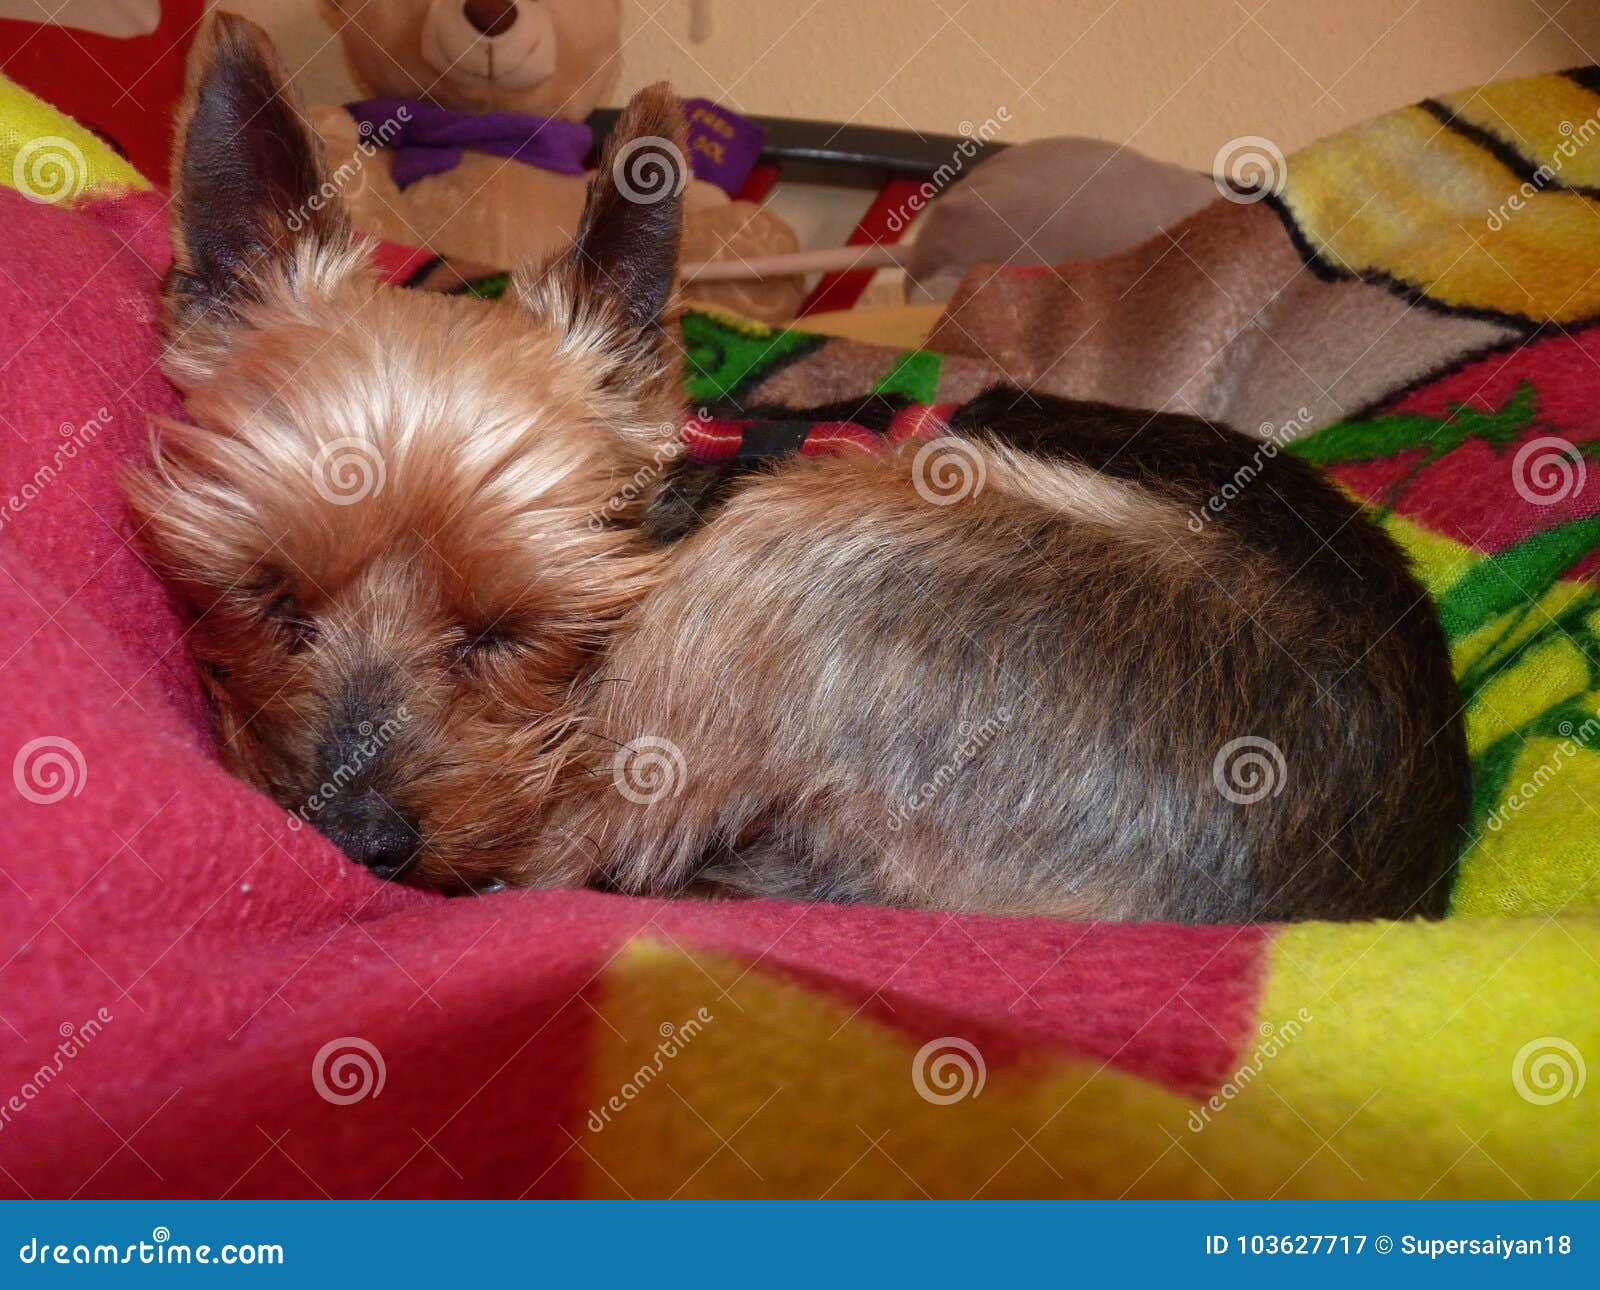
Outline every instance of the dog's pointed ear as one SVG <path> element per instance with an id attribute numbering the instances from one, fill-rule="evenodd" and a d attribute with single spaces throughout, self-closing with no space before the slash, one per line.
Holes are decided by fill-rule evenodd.
<path id="1" fill-rule="evenodd" d="M 684 189 L 689 177 L 685 123 L 680 102 L 664 82 L 642 90 L 632 98 L 613 129 L 592 179 L 573 245 L 542 270 L 518 282 L 522 301 L 542 322 L 564 331 L 573 346 L 608 351 L 623 371 L 663 343 L 661 319 L 672 298 L 678 264 Z"/>
<path id="2" fill-rule="evenodd" d="M 686 155 L 686 127 L 680 102 L 667 84 L 658 82 L 633 96 L 609 137 L 599 166 L 591 182 L 569 262 L 580 277 L 580 289 L 593 296 L 608 298 L 634 328 L 656 326 L 671 297 L 677 270 L 682 224 L 683 194 L 690 173 Z"/>
<path id="3" fill-rule="evenodd" d="M 327 183 L 322 147 L 268 37 L 258 26 L 233 14 L 218 12 L 204 26 L 190 55 L 186 96 L 178 116 L 170 233 L 174 259 L 164 290 L 169 328 L 186 328 L 202 313 L 229 314 L 265 274 L 277 269 L 292 274 L 297 248 L 308 241 L 339 248 L 349 247 L 351 236 L 344 208 Z"/>

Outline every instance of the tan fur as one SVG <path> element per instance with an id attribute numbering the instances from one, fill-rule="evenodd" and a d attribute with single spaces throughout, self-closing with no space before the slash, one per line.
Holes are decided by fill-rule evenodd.
<path id="1" fill-rule="evenodd" d="M 247 315 L 249 328 L 225 363 L 180 347 L 168 363 L 197 425 L 166 428 L 154 472 L 131 483 L 130 496 L 149 539 L 206 613 L 193 640 L 201 662 L 227 668 L 226 684 L 214 685 L 225 730 L 224 751 L 247 777 L 288 804 L 308 795 L 305 772 L 341 682 L 357 664 L 387 663 L 407 682 L 392 706 L 406 708 L 452 756 L 425 770 L 426 792 L 446 806 L 415 811 L 434 842 L 425 866 L 447 884 L 502 870 L 528 841 L 483 812 L 515 787 L 555 777 L 576 727 L 562 708 L 566 685 L 598 648 L 605 629 L 645 588 L 658 560 L 628 528 L 590 525 L 625 480 L 651 461 L 651 443 L 669 428 L 631 400 L 597 395 L 592 358 L 564 351 L 557 334 L 532 328 L 512 310 L 377 287 L 363 265 L 318 277 L 314 295 L 294 294 L 278 282 Z M 318 453 L 339 443 L 352 480 L 382 462 L 382 490 L 353 505 L 328 504 L 314 490 Z M 285 657 L 269 612 L 284 597 L 318 622 L 321 649 Z M 451 666 L 446 653 L 477 635 L 513 631 L 530 642 L 511 657 Z M 325 459 L 331 481 L 340 459 Z"/>
<path id="2" fill-rule="evenodd" d="M 382 668 L 392 693 L 379 696 L 373 724 L 405 708 L 396 747 L 432 747 L 393 804 L 419 821 L 430 840 L 422 876 L 448 886 L 502 873 L 525 855 L 537 818 L 505 819 L 504 802 L 554 783 L 582 730 L 566 691 L 600 648 L 608 625 L 643 593 L 660 560 L 631 527 L 591 523 L 676 430 L 676 352 L 638 344 L 630 353 L 605 347 L 618 325 L 602 305 L 579 306 L 563 264 L 524 284 L 529 310 L 382 287 L 335 215 L 309 236 L 259 258 L 228 302 L 184 319 L 170 290 L 167 372 L 184 391 L 193 426 L 165 425 L 150 470 L 128 481 L 128 495 L 147 541 L 202 614 L 193 641 L 217 707 L 224 755 L 240 773 L 293 809 L 321 781 L 317 745 L 353 671 Z M 196 44 L 184 130 L 219 52 L 246 50 L 285 81 L 264 37 L 243 21 L 223 17 Z M 183 196 L 174 204 L 175 279 L 193 269 Z M 325 500 L 316 485 L 358 484 L 368 471 L 371 494 L 349 505 Z M 317 648 L 291 653 L 293 621 L 316 620 Z M 452 662 L 477 637 L 516 641 Z"/>
<path id="3" fill-rule="evenodd" d="M 986 462 L 984 484 L 1056 511 L 1069 518 L 1122 531 L 1126 535 L 1144 534 L 1169 546 L 1181 530 L 1183 519 L 1177 508 L 1139 486 L 1116 480 L 1098 471 L 1076 466 L 1042 466 L 1038 460 L 1011 449 L 989 448 L 982 451 Z"/>

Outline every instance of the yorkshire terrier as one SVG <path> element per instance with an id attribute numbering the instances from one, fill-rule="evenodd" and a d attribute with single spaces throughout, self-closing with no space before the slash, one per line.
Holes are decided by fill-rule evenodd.
<path id="1" fill-rule="evenodd" d="M 635 893 L 703 891 L 1084 918 L 1241 921 L 1441 915 L 1468 813 L 1469 775 L 1456 686 L 1433 608 L 1396 546 L 1349 500 L 1299 460 L 1207 421 L 997 391 L 963 407 L 938 440 L 898 451 L 707 467 L 676 452 L 684 406 L 678 345 L 663 318 L 674 292 L 684 145 L 679 108 L 664 86 L 636 95 L 607 142 L 574 246 L 495 304 L 380 286 L 270 43 L 247 21 L 219 15 L 198 41 L 177 149 L 165 360 L 194 424 L 169 426 L 128 492 L 153 552 L 199 614 L 194 638 L 230 766 L 379 875 L 449 889 L 586 884 Z M 955 498 L 930 495 L 927 471 L 953 465 L 974 484 Z M 653 201 L 626 180 L 645 151 L 668 179 Z"/>

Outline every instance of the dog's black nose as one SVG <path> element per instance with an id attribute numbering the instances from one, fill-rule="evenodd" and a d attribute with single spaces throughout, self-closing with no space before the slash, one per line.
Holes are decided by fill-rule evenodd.
<path id="1" fill-rule="evenodd" d="M 381 879 L 391 880 L 400 878 L 415 861 L 420 851 L 420 835 L 412 828 L 402 822 L 392 827 L 380 827 L 363 835 L 354 857 Z"/>
<path id="2" fill-rule="evenodd" d="M 421 849 L 421 830 L 416 819 L 397 810 L 377 793 L 369 791 L 350 800 L 331 802 L 321 823 L 328 836 L 352 859 L 368 868 L 382 879 L 397 879 L 414 863 Z"/>
<path id="3" fill-rule="evenodd" d="M 511 29 L 518 19 L 518 10 L 513 0 L 465 0 L 463 11 L 468 22 L 485 36 L 498 37 Z"/>

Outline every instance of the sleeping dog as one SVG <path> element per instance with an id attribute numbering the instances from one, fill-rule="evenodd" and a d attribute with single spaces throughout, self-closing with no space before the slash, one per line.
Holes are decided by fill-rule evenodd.
<path id="1" fill-rule="evenodd" d="M 681 113 L 663 86 L 635 96 L 609 142 L 571 250 L 517 274 L 512 300 L 497 306 L 379 286 L 270 44 L 247 22 L 219 15 L 197 44 L 180 132 L 167 303 L 167 370 L 185 393 L 193 425 L 167 427 L 152 465 L 129 486 L 156 556 L 199 613 L 195 640 L 231 766 L 382 876 L 449 888 L 588 883 L 636 893 L 695 890 L 1089 918 L 1247 921 L 1441 914 L 1468 806 L 1468 766 L 1449 658 L 1431 605 L 1394 543 L 1308 466 L 1205 420 L 993 392 L 897 450 L 711 467 L 675 452 L 683 405 L 679 354 L 663 316 L 673 292 L 684 168 Z"/>

